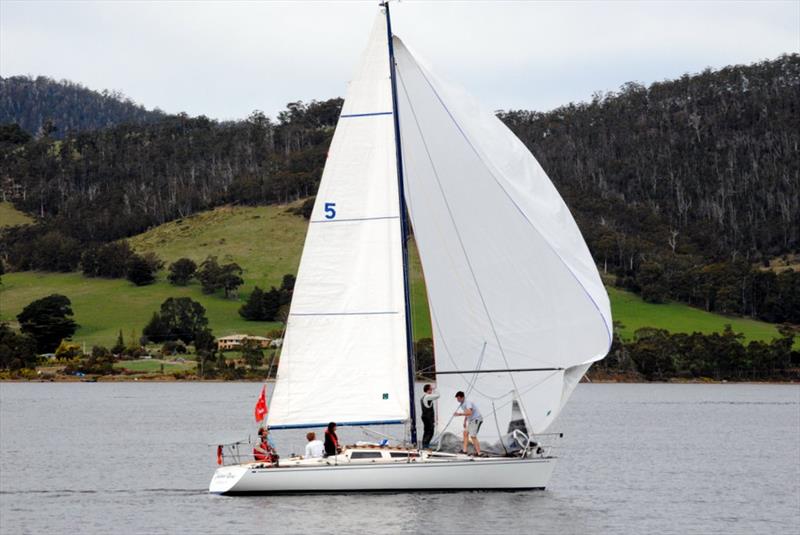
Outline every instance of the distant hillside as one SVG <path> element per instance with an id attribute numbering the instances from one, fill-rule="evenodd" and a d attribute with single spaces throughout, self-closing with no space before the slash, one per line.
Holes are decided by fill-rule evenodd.
<path id="1" fill-rule="evenodd" d="M 125 279 L 86 278 L 79 273 L 47 273 L 25 272 L 4 274 L 0 287 L 0 321 L 15 321 L 16 315 L 32 300 L 54 293 L 64 294 L 72 300 L 76 320 L 81 326 L 75 338 L 79 342 L 111 346 L 121 328 L 127 340 L 134 330 L 137 335 L 165 299 L 172 296 L 188 296 L 198 301 L 206 308 L 212 330 L 216 336 L 238 333 L 262 335 L 281 324 L 245 321 L 236 313 L 256 284 L 264 288 L 279 284 L 284 273 L 296 274 L 308 221 L 286 212 L 287 206 L 264 207 L 224 207 L 160 226 L 131 239 L 131 243 L 138 253 L 154 252 L 169 263 L 184 256 L 200 261 L 211 254 L 226 262 L 235 261 L 243 267 L 244 283 L 236 299 L 224 299 L 221 294 L 205 295 L 196 281 L 183 288 L 169 285 L 162 271 L 155 284 L 138 288 Z M 735 331 L 744 333 L 747 340 L 770 340 L 778 336 L 775 325 L 741 318 L 730 318 L 706 312 L 680 304 L 653 305 L 628 292 L 609 288 L 614 319 L 624 325 L 620 335 L 630 340 L 635 329 L 645 326 L 667 329 L 671 332 L 721 332 L 730 323 Z M 417 339 L 431 336 L 427 299 L 419 260 L 412 242 L 410 273 L 414 332 Z"/>
<path id="2" fill-rule="evenodd" d="M 565 106 L 551 112 L 509 111 L 499 115 L 534 152 L 570 207 L 603 274 L 616 285 L 639 294 L 648 302 L 682 301 L 710 311 L 750 316 L 772 322 L 800 322 L 800 272 L 758 269 L 800 251 L 800 71 L 800 56 L 794 54 L 747 66 L 734 66 L 644 86 L 629 82 L 619 92 L 599 95 L 591 102 Z M 340 98 L 320 102 L 292 103 L 274 121 L 257 111 L 243 121 L 219 123 L 203 117 L 171 116 L 152 124 L 126 125 L 54 139 L 25 140 L 10 129 L 5 143 L 0 140 L 0 176 L 16 207 L 39 216 L 39 224 L 0 232 L 0 255 L 8 270 L 51 269 L 57 262 L 35 251 L 61 244 L 84 244 L 128 237 L 152 227 L 227 203 L 252 205 L 290 202 L 315 193 L 342 102 Z M 75 269 L 80 257 L 65 250 L 57 265 Z"/>
<path id="3" fill-rule="evenodd" d="M 76 83 L 64 80 L 58 81 L 42 76 L 34 78 L 23 76 L 15 76 L 7 78 L 0 77 L 0 124 L 15 123 L 31 134 L 35 135 L 47 132 L 50 137 L 60 139 L 71 133 L 106 128 L 121 124 L 133 123 L 138 124 L 156 121 L 164 116 L 163 112 L 156 110 L 150 111 L 116 91 L 94 91 Z"/>
<path id="4" fill-rule="evenodd" d="M 794 54 L 751 65 L 737 65 L 644 86 L 631 81 L 615 92 L 596 95 L 592 102 L 568 105 L 550 112 L 508 111 L 500 117 L 528 145 L 582 222 L 581 228 L 593 244 L 596 256 L 610 267 L 633 270 L 654 252 L 684 253 L 722 259 L 741 257 L 756 261 L 796 250 L 800 245 L 800 55 Z"/>

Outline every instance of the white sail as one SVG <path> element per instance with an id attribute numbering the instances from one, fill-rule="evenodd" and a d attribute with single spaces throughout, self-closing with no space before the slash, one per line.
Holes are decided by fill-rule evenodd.
<path id="1" fill-rule="evenodd" d="M 551 423 L 590 364 L 604 357 L 610 347 L 612 323 L 608 298 L 584 241 L 566 205 L 532 154 L 491 112 L 482 109 L 461 90 L 440 81 L 415 59 L 401 41 L 394 37 L 406 198 L 425 276 L 433 324 L 438 388 L 443 395 L 438 405 L 440 432 L 448 428 L 460 436 L 461 418 L 449 418 L 456 408 L 454 393 L 461 389 L 480 409 L 485 419 L 480 436 L 484 438 L 506 434 L 514 397 L 518 398 L 530 432 L 541 432 Z"/>
<path id="2" fill-rule="evenodd" d="M 386 23 L 382 14 L 378 16 L 358 69 L 347 90 L 344 106 L 334 135 L 311 218 L 293 296 L 268 422 L 271 428 L 320 426 L 335 420 L 338 424 L 397 422 L 409 419 L 409 406 L 400 217 Z"/>

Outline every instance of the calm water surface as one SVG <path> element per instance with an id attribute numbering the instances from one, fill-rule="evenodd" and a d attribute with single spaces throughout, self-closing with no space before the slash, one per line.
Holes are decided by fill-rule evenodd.
<path id="1" fill-rule="evenodd" d="M 0 384 L 0 531 L 4 533 L 238 533 L 480 533 L 503 534 L 540 533 L 605 533 L 800 534 L 800 387 L 779 385 L 581 385 L 553 429 L 566 433 L 558 451 L 560 458 L 548 491 L 507 493 L 470 492 L 443 494 L 343 495 L 229 498 L 206 494 L 207 486 L 215 467 L 213 442 L 241 437 L 252 431 L 252 409 L 261 386 L 253 383 L 169 383 Z M 276 437 L 281 452 L 300 451 L 303 441 L 301 432 Z M 342 438 L 357 438 L 352 430 Z"/>

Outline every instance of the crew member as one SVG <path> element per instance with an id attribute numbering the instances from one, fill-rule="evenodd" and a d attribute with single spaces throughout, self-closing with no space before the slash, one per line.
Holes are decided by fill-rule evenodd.
<path id="1" fill-rule="evenodd" d="M 327 427 L 324 438 L 324 444 L 325 456 L 336 456 L 341 450 L 335 430 L 336 430 L 336 422 L 330 422 Z"/>
<path id="2" fill-rule="evenodd" d="M 422 448 L 425 449 L 429 448 L 431 440 L 433 436 L 435 427 L 435 411 L 433 401 L 439 398 L 440 394 L 434 390 L 431 384 L 425 384 L 423 388 L 423 395 L 421 399 L 421 419 L 424 427 L 424 431 L 422 441 Z"/>
<path id="3" fill-rule="evenodd" d="M 273 447 L 270 443 L 268 436 L 268 432 L 266 428 L 262 427 L 258 431 L 259 441 L 253 450 L 254 457 L 256 461 L 269 462 L 277 461 L 278 457 Z"/>
<path id="4" fill-rule="evenodd" d="M 463 391 L 458 391 L 455 396 L 460 405 L 458 409 L 454 414 L 456 416 L 464 416 L 463 447 L 462 453 L 467 453 L 468 445 L 471 439 L 476 454 L 480 457 L 480 444 L 477 435 L 483 422 L 482 417 L 476 405 L 472 402 L 465 399 L 465 395 Z"/>
<path id="5" fill-rule="evenodd" d="M 323 442 L 316 439 L 316 434 L 313 432 L 308 432 L 306 436 L 308 442 L 305 449 L 305 453 L 304 458 L 308 459 L 315 458 L 322 458 L 325 452 Z"/>

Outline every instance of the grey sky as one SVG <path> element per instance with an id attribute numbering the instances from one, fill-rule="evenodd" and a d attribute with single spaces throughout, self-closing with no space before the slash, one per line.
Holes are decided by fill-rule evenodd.
<path id="1" fill-rule="evenodd" d="M 0 75 L 32 74 L 71 79 L 94 89 L 116 89 L 148 107 L 224 119 L 245 117 L 256 108 L 274 116 L 288 101 L 322 99 L 342 95 L 378 9 L 376 1 L 336 2 L 109 2 L 42 1 L 26 2 L 0 0 Z M 800 50 L 800 0 L 781 2 L 443 2 L 403 1 L 392 5 L 394 31 L 442 76 L 464 86 L 490 108 L 546 110 L 571 101 L 588 100 L 595 91 L 615 90 L 626 81 L 649 83 L 712 67 L 752 62 Z"/>

